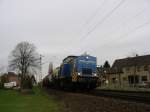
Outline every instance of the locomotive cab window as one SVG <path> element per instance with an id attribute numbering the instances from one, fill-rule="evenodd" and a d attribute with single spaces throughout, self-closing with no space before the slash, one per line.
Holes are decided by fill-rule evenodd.
<path id="1" fill-rule="evenodd" d="M 143 81 L 147 81 L 147 76 L 142 76 L 141 79 Z"/>

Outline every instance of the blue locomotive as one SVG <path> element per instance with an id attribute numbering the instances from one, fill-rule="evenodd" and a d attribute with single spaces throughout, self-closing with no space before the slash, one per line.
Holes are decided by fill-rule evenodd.
<path id="1" fill-rule="evenodd" d="M 83 55 L 79 56 L 69 56 L 65 58 L 60 66 L 54 70 L 54 72 L 51 77 L 51 81 L 53 86 L 56 86 L 62 88 L 76 88 L 89 89 L 93 89 L 97 87 L 98 75 L 97 77 L 96 71 L 97 61 L 96 57 L 95 57 L 88 55 Z"/>

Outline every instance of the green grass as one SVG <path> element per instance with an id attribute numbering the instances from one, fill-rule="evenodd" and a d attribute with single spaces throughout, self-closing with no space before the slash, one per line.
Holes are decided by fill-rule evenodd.
<path id="1" fill-rule="evenodd" d="M 59 110 L 59 103 L 55 101 L 53 97 L 48 95 L 44 92 L 36 88 L 35 90 L 34 88 L 35 94 L 25 95 L 24 95 L 17 91 L 13 90 L 0 90 L 0 112 L 58 112 Z"/>

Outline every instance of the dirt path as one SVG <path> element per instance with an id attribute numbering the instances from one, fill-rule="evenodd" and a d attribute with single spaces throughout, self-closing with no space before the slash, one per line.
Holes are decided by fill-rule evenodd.
<path id="1" fill-rule="evenodd" d="M 131 102 L 117 99 L 101 97 L 85 95 L 83 94 L 75 93 L 65 92 L 53 90 L 48 90 L 48 93 L 51 95 L 55 96 L 56 100 L 62 103 L 62 104 L 64 108 L 63 112 L 150 112 L 150 105 L 146 104 L 140 103 Z"/>

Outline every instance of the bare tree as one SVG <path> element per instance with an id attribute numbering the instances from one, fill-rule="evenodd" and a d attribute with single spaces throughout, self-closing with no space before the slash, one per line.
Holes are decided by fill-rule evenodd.
<path id="1" fill-rule="evenodd" d="M 36 51 L 36 47 L 34 45 L 27 42 L 22 42 L 18 44 L 12 52 L 10 57 L 9 66 L 11 70 L 14 70 L 19 72 L 21 79 L 21 86 L 24 80 L 25 80 L 24 78 L 30 74 L 33 74 L 30 72 L 34 71 L 33 72 L 37 71 L 35 70 L 40 68 L 40 56 Z"/>

